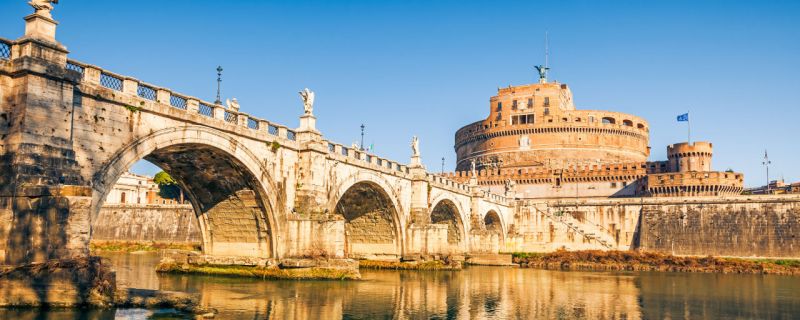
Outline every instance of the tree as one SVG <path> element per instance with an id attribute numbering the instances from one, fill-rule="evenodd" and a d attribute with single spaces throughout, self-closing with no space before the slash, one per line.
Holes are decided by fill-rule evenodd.
<path id="1" fill-rule="evenodd" d="M 177 183 L 176 182 L 169 174 L 164 171 L 161 171 L 154 175 L 153 181 L 160 186 L 170 185 L 174 185 Z"/>
<path id="2" fill-rule="evenodd" d="M 159 185 L 159 197 L 166 199 L 180 199 L 181 191 L 175 180 L 167 173 L 163 171 L 159 171 L 153 178 L 153 182 Z"/>

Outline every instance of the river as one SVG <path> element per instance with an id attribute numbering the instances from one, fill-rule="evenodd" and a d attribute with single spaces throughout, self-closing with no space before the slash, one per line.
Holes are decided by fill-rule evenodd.
<path id="1" fill-rule="evenodd" d="M 272 281 L 204 276 L 170 275 L 157 275 L 153 268 L 160 258 L 157 253 L 135 254 L 105 253 L 117 269 L 118 282 L 134 288 L 156 289 L 200 293 L 202 303 L 219 311 L 218 319 L 665 319 L 791 319 L 800 317 L 800 277 L 778 276 L 640 272 L 596 272 L 552 271 L 503 267 L 469 267 L 461 271 L 362 271 L 363 281 Z M 103 311 L 52 310 L 45 311 L 23 310 L 0 310 L 0 319 L 179 319 L 188 317 L 163 310 L 120 309 Z"/>

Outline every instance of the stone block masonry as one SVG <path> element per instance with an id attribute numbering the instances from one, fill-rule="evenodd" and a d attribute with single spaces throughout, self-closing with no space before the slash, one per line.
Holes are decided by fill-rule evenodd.
<path id="1" fill-rule="evenodd" d="M 800 201 L 773 201 L 769 202 L 717 203 L 713 204 L 668 204 L 655 207 L 644 206 L 642 212 L 639 249 L 643 250 L 664 252 L 679 255 L 700 255 L 779 258 L 800 258 Z"/>
<path id="2" fill-rule="evenodd" d="M 124 241 L 141 242 L 148 241 L 163 243 L 198 243 L 202 241 L 195 212 L 190 205 L 149 205 L 127 204 L 121 205 L 104 205 L 98 216 L 92 223 L 92 241 Z"/>

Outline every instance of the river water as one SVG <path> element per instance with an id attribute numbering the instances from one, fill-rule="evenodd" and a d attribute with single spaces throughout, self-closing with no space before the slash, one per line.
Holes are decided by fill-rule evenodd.
<path id="1" fill-rule="evenodd" d="M 461 271 L 362 271 L 363 281 L 272 281 L 204 276 L 170 275 L 157 275 L 153 268 L 160 258 L 156 253 L 141 254 L 103 254 L 116 266 L 118 282 L 134 288 L 156 289 L 199 293 L 203 304 L 219 310 L 218 319 L 796 319 L 800 318 L 800 277 L 751 275 L 637 272 L 594 272 L 552 271 L 503 267 L 469 267 Z M 58 310 L 40 311 L 0 310 L 0 319 L 179 319 L 187 317 L 164 310 L 156 311 L 129 309 L 125 310 L 93 311 Z"/>

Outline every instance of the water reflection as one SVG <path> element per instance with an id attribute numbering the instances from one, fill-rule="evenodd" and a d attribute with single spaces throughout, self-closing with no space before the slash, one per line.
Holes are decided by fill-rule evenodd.
<path id="1" fill-rule="evenodd" d="M 459 272 L 363 271 L 364 281 L 267 281 L 248 279 L 177 275 L 157 276 L 152 267 L 160 258 L 155 254 L 132 255 L 112 254 L 108 256 L 117 267 L 119 281 L 135 287 L 200 293 L 203 304 L 220 310 L 220 319 L 535 319 L 656 319 L 791 318 L 800 313 L 800 277 L 744 275 L 658 273 L 564 272 L 512 268 L 472 267 Z M 107 314 L 93 314 L 90 319 L 106 319 Z"/>

